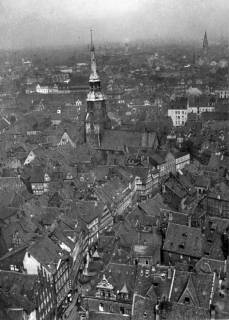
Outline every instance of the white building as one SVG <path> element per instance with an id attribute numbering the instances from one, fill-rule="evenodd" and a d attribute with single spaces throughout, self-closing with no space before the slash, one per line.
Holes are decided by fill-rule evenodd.
<path id="1" fill-rule="evenodd" d="M 224 99 L 229 98 L 229 88 L 222 88 L 224 89 L 219 89 L 215 90 L 215 94 L 217 94 L 220 99 Z"/>
<path id="2" fill-rule="evenodd" d="M 176 164 L 176 171 L 182 170 L 185 166 L 190 164 L 190 155 L 188 152 L 187 154 L 181 155 L 177 155 L 176 158 L 175 162 Z"/>
<path id="3" fill-rule="evenodd" d="M 188 110 L 186 109 L 168 109 L 168 116 L 171 117 L 173 123 L 173 127 L 174 126 L 176 127 L 185 125 L 185 124 L 187 120 Z"/>

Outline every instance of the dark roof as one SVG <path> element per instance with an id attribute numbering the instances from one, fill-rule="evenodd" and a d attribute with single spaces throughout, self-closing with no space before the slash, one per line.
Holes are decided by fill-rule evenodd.
<path id="1" fill-rule="evenodd" d="M 155 132 L 150 132 L 148 138 L 147 143 L 145 146 L 143 139 L 144 141 L 144 133 L 139 132 L 135 131 L 113 130 L 105 130 L 103 136 L 102 140 L 101 149 L 123 151 L 125 147 L 129 147 L 140 148 L 144 147 L 151 148 L 154 146 L 157 137 Z"/>
<path id="2" fill-rule="evenodd" d="M 155 310 L 154 308 L 156 301 L 152 301 L 152 299 L 136 294 L 134 297 L 133 304 L 133 315 L 132 315 L 134 320 L 143 320 L 141 319 L 148 320 L 155 320 Z"/>
<path id="3" fill-rule="evenodd" d="M 32 170 L 30 180 L 30 182 L 35 183 L 43 183 L 44 181 L 44 169 L 41 167 L 34 167 Z"/>
<path id="4" fill-rule="evenodd" d="M 92 222 L 95 219 L 100 217 L 103 212 L 104 208 L 104 204 L 102 202 L 94 201 L 78 201 L 80 202 L 76 202 L 76 206 L 75 207 L 77 216 L 82 220 L 88 224 Z"/>
<path id="5" fill-rule="evenodd" d="M 142 210 L 148 214 L 148 215 L 156 217 L 158 216 L 159 218 L 161 210 L 165 209 L 169 209 L 169 208 L 164 202 L 163 198 L 160 193 L 158 193 L 152 198 L 147 200 L 140 203 L 139 206 Z"/>
<path id="6" fill-rule="evenodd" d="M 28 253 L 29 253 L 43 266 L 49 271 L 51 272 L 55 272 L 57 264 L 58 264 L 59 260 L 63 258 L 65 253 L 61 248 L 50 239 L 46 236 L 44 236 L 36 241 L 29 249 L 28 247 Z"/>
<path id="7" fill-rule="evenodd" d="M 16 215 L 17 213 L 17 208 L 1 207 L 0 208 L 0 220 L 5 220 L 11 217 Z"/>
<path id="8" fill-rule="evenodd" d="M 190 256 L 195 257 L 201 257 L 203 252 L 203 237 L 201 231 L 201 229 L 172 223 L 169 223 L 166 233 L 165 241 L 164 243 L 163 250 L 176 253 Z"/>

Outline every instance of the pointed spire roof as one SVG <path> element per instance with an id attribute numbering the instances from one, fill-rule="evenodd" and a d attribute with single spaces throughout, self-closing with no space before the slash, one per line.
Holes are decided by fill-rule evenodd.
<path id="1" fill-rule="evenodd" d="M 126 283 L 125 282 L 121 290 L 120 289 L 120 293 L 127 294 L 130 292 L 128 291 Z"/>
<path id="2" fill-rule="evenodd" d="M 97 73 L 97 68 L 96 64 L 95 51 L 93 40 L 93 31 L 91 28 L 90 33 L 91 31 L 91 46 L 90 50 L 91 54 L 90 52 L 91 58 L 91 71 L 89 79 L 89 82 L 96 82 L 100 81 L 100 79 Z"/>
<path id="3" fill-rule="evenodd" d="M 208 48 L 208 41 L 207 36 L 207 32 L 205 31 L 203 43 L 203 48 L 206 49 Z"/>

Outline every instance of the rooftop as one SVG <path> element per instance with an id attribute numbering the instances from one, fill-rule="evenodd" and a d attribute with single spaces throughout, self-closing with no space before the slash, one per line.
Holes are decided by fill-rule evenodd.
<path id="1" fill-rule="evenodd" d="M 201 229 L 172 223 L 169 223 L 166 233 L 165 241 L 164 243 L 163 250 L 180 254 L 187 255 L 192 257 L 196 257 L 200 258 L 202 256 L 203 252 L 203 237 L 201 231 Z"/>

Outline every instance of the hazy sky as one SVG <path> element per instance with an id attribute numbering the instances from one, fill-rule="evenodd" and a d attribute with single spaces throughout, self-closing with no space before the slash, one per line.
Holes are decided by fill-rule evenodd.
<path id="1" fill-rule="evenodd" d="M 173 40 L 182 39 L 201 41 L 205 28 L 208 32 L 208 37 L 210 42 L 222 36 L 227 38 L 229 34 L 229 0 L 0 0 L 0 47 L 8 47 L 12 48 L 28 46 L 76 44 L 80 42 L 86 43 L 89 42 L 89 29 L 92 27 L 95 31 L 95 41 L 100 42 L 110 40 L 120 41 L 149 38 L 154 39 Z"/>

